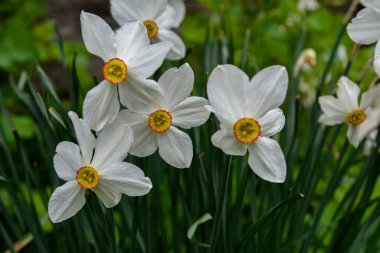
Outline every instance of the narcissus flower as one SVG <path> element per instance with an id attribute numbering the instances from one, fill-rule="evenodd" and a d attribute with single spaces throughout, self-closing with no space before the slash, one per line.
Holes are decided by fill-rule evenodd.
<path id="1" fill-rule="evenodd" d="M 158 148 L 160 156 L 169 164 L 177 168 L 186 168 L 190 166 L 193 155 L 193 149 L 191 140 L 189 136 L 176 127 L 187 129 L 201 125 L 209 118 L 210 112 L 206 109 L 209 104 L 207 100 L 203 98 L 194 96 L 188 97 L 192 91 L 194 80 L 194 74 L 191 68 L 188 64 L 184 64 L 179 69 L 175 68 L 170 69 L 163 74 L 158 81 L 159 89 L 146 90 L 137 96 L 133 97 L 131 102 L 134 106 L 120 112 L 116 120 L 128 123 L 132 128 L 135 134 L 135 140 L 129 152 L 129 153 L 139 157 L 144 157 L 153 154 Z"/>
<path id="2" fill-rule="evenodd" d="M 104 62 L 102 69 L 104 80 L 94 88 L 89 91 L 85 98 L 83 108 L 83 115 L 85 120 L 93 130 L 98 131 L 102 129 L 106 123 L 112 120 L 116 116 L 120 109 L 118 97 L 118 88 L 121 102 L 124 106 L 128 107 L 129 98 L 134 96 L 142 87 L 155 85 L 149 80 L 144 80 L 153 74 L 161 65 L 170 48 L 170 44 L 164 42 L 151 45 L 144 25 L 139 22 L 126 23 L 115 32 L 99 17 L 90 13 L 82 12 L 81 17 L 82 34 L 85 45 L 88 51 L 102 58 Z"/>
<path id="3" fill-rule="evenodd" d="M 331 96 L 331 95 L 319 97 L 319 103 L 323 113 L 320 117 L 319 122 L 328 125 L 333 125 L 347 123 L 349 126 L 347 137 L 349 141 L 353 146 L 357 147 L 364 138 L 373 130 L 378 126 L 380 118 L 378 116 L 377 110 L 374 110 L 373 106 L 379 94 L 379 88 L 380 86 L 369 90 L 362 95 L 360 105 L 358 101 L 360 93 L 360 89 L 358 85 L 354 83 L 346 77 L 341 77 L 338 82 L 337 97 Z"/>
<path id="4" fill-rule="evenodd" d="M 126 1 L 122 0 L 111 0 L 111 14 L 120 25 L 133 21 L 141 21 L 146 27 L 147 33 L 152 42 L 155 43 L 161 41 L 171 42 L 172 46 L 166 58 L 172 60 L 177 60 L 181 59 L 185 56 L 186 50 L 185 46 L 182 40 L 172 29 L 178 27 L 184 16 L 184 3 L 178 0 L 168 2 L 168 0 L 130 0 Z"/>
<path id="5" fill-rule="evenodd" d="M 355 42 L 362 45 L 369 45 L 377 42 L 375 53 L 375 57 L 374 66 L 376 71 L 380 76 L 380 1 L 376 0 L 362 0 L 361 3 L 366 7 L 357 13 L 355 18 L 349 24 L 347 28 L 348 33 L 351 39 Z"/>
<path id="6" fill-rule="evenodd" d="M 138 196 L 147 194 L 153 186 L 149 178 L 145 177 L 143 171 L 133 164 L 123 162 L 133 141 L 133 132 L 130 127 L 125 124 L 113 123 L 106 126 L 96 140 L 86 122 L 78 117 L 74 112 L 70 112 L 69 115 L 73 123 L 79 146 L 71 142 L 63 141 L 58 144 L 54 158 L 54 167 L 59 177 L 67 182 L 63 185 L 55 189 L 49 201 L 48 208 L 49 216 L 54 223 L 60 222 L 69 218 L 76 214 L 85 205 L 85 194 L 86 190 L 91 190 L 99 197 L 107 208 L 117 205 L 121 198 L 121 192 L 130 196 Z"/>
<path id="7" fill-rule="evenodd" d="M 274 66 L 266 68 L 254 76 L 252 80 L 240 69 L 232 65 L 221 65 L 213 70 L 208 81 L 207 88 L 208 97 L 213 111 L 216 115 L 220 122 L 220 130 L 215 133 L 211 138 L 213 145 L 223 150 L 223 152 L 229 155 L 236 155 L 241 156 L 245 155 L 248 148 L 249 154 L 248 164 L 256 174 L 263 179 L 272 182 L 284 182 L 286 175 L 286 162 L 282 151 L 278 143 L 270 137 L 281 131 L 285 122 L 285 118 L 283 112 L 278 108 L 283 102 L 287 93 L 288 77 L 286 69 L 281 66 Z"/>

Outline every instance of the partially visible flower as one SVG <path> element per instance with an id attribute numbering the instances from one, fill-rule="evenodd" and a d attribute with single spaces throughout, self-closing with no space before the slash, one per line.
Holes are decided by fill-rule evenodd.
<path id="1" fill-rule="evenodd" d="M 102 69 L 104 80 L 99 84 L 88 92 L 85 98 L 83 108 L 83 115 L 90 128 L 96 131 L 100 131 L 107 123 L 114 119 L 120 109 L 120 105 L 118 97 L 118 89 L 121 102 L 124 106 L 128 107 L 130 98 L 143 87 L 155 85 L 149 80 L 145 79 L 149 77 L 161 66 L 170 47 L 170 43 L 159 43 L 151 45 L 143 24 L 139 22 L 134 22 L 128 23 L 122 26 L 115 32 L 99 17 L 90 13 L 82 12 L 81 17 L 82 34 L 85 45 L 88 51 L 102 58 L 105 63 Z"/>
<path id="2" fill-rule="evenodd" d="M 120 112 L 116 120 L 128 123 L 132 128 L 135 134 L 135 140 L 129 152 L 131 154 L 141 157 L 145 157 L 154 153 L 158 147 L 160 156 L 169 164 L 177 168 L 186 168 L 190 166 L 193 155 L 193 148 L 191 140 L 189 136 L 176 127 L 188 129 L 202 125 L 209 118 L 210 112 L 206 109 L 209 105 L 208 101 L 204 98 L 192 96 L 188 97 L 192 91 L 194 80 L 194 74 L 191 68 L 188 64 L 184 64 L 179 69 L 175 68 L 170 69 L 163 74 L 158 81 L 159 90 L 153 89 L 142 92 L 131 98 L 131 102 L 134 106 Z"/>
<path id="3" fill-rule="evenodd" d="M 133 196 L 138 196 L 147 194 L 153 186 L 149 178 L 145 177 L 143 171 L 133 164 L 123 162 L 127 155 L 129 148 L 133 141 L 133 133 L 130 127 L 125 124 L 113 123 L 106 126 L 96 140 L 94 136 L 85 121 L 81 119 L 73 112 L 69 112 L 69 116 L 73 123 L 79 146 L 74 143 L 65 141 L 58 143 L 54 160 L 54 167 L 58 175 L 62 180 L 67 181 L 65 184 L 55 189 L 49 201 L 48 208 L 49 216 L 54 223 L 60 222 L 69 218 L 76 214 L 85 205 L 85 193 L 87 189 L 93 191 L 101 200 L 108 209 L 117 205 L 121 198 L 121 193 Z"/>
<path id="4" fill-rule="evenodd" d="M 298 10 L 301 11 L 301 12 L 306 10 L 311 11 L 317 10 L 319 8 L 319 4 L 317 0 L 299 0 L 298 5 Z"/>
<path id="5" fill-rule="evenodd" d="M 376 129 L 369 133 L 364 144 L 364 154 L 368 156 L 371 152 L 373 148 L 377 146 L 376 139 L 376 138 L 378 134 L 378 130 Z M 379 147 L 378 152 L 380 152 L 380 148 Z"/>
<path id="6" fill-rule="evenodd" d="M 170 42 L 172 45 L 170 50 L 166 57 L 168 60 L 178 60 L 184 58 L 186 51 L 185 45 L 182 40 L 172 29 L 178 27 L 184 17 L 184 5 L 182 1 L 178 0 L 171 0 L 169 5 L 168 0 L 130 0 L 126 1 L 120 0 L 111 0 L 111 14 L 120 25 L 133 21 L 140 21 L 145 25 L 147 33 L 152 42 L 155 43 L 161 41 Z"/>
<path id="7" fill-rule="evenodd" d="M 376 0 L 363 0 L 361 1 L 365 8 L 358 12 L 355 18 L 348 24 L 347 29 L 349 35 L 352 40 L 357 43 L 363 45 L 369 45 L 377 42 L 375 53 L 374 68 L 378 75 L 380 75 L 380 27 L 380 1 Z"/>
<path id="8" fill-rule="evenodd" d="M 245 156 L 248 148 L 249 154 L 249 158 L 248 162 L 250 167 L 258 176 L 267 181 L 279 183 L 284 181 L 286 177 L 286 164 L 284 156 L 280 146 L 277 142 L 270 137 L 281 131 L 285 123 L 285 117 L 282 111 L 278 108 L 283 102 L 287 93 L 288 81 L 288 77 L 286 69 L 281 66 L 274 66 L 266 68 L 255 75 L 252 80 L 241 70 L 235 66 L 231 65 L 220 65 L 213 70 L 208 81 L 207 88 L 208 97 L 213 111 L 219 120 L 221 129 L 214 134 L 211 139 L 213 145 L 223 150 L 223 152 L 229 155 Z"/>
<path id="9" fill-rule="evenodd" d="M 380 119 L 374 109 L 373 111 L 374 104 L 379 93 L 378 87 L 369 90 L 362 95 L 360 105 L 358 101 L 360 90 L 358 85 L 354 83 L 346 77 L 341 77 L 338 82 L 337 98 L 331 95 L 319 97 L 319 103 L 323 113 L 319 118 L 319 122 L 328 125 L 333 125 L 347 123 L 349 126 L 347 137 L 349 141 L 353 146 L 357 147 L 364 138 L 368 135 L 371 130 L 375 129 L 378 124 Z"/>
<path id="10" fill-rule="evenodd" d="M 306 72 L 309 72 L 312 68 L 316 66 L 317 62 L 317 56 L 316 51 L 312 48 L 308 48 L 303 50 L 298 58 L 293 72 L 293 76 L 297 76 L 299 74 L 300 70 L 302 70 Z"/>

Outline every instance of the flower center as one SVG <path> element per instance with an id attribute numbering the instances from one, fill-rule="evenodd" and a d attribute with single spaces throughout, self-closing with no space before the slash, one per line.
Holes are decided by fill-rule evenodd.
<path id="1" fill-rule="evenodd" d="M 362 123 L 366 118 L 367 117 L 363 110 L 359 109 L 358 109 L 349 113 L 347 117 L 348 121 L 351 125 L 356 126 Z"/>
<path id="2" fill-rule="evenodd" d="M 158 27 L 156 23 L 153 21 L 151 20 L 147 20 L 142 23 L 146 26 L 147 32 L 148 35 L 151 40 L 155 38 L 157 36 L 158 32 Z"/>
<path id="3" fill-rule="evenodd" d="M 261 127 L 255 119 L 251 118 L 243 118 L 241 119 L 240 119 L 234 124 L 233 129 L 235 138 L 239 141 L 246 144 L 249 144 L 256 141 L 261 134 Z"/>
<path id="4" fill-rule="evenodd" d="M 104 78 L 113 84 L 117 84 L 122 82 L 126 79 L 127 75 L 127 67 L 123 60 L 117 58 L 113 58 L 104 64 L 102 70 Z"/>
<path id="5" fill-rule="evenodd" d="M 158 110 L 150 114 L 149 119 L 149 126 L 151 130 L 157 133 L 163 133 L 167 131 L 170 127 L 172 123 L 172 117 L 170 113 L 164 110 Z"/>
<path id="6" fill-rule="evenodd" d="M 95 188 L 99 183 L 99 175 L 98 173 L 93 167 L 89 166 L 83 166 L 85 167 L 81 167 L 77 172 L 76 179 L 78 183 L 82 188 L 89 189 Z"/>

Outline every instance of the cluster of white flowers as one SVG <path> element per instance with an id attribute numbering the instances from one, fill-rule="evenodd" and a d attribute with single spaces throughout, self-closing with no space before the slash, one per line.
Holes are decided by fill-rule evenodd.
<path id="1" fill-rule="evenodd" d="M 319 98 L 319 102 L 323 113 L 320 118 L 320 122 L 327 125 L 331 125 L 340 124 L 346 122 L 349 126 L 347 134 L 348 139 L 353 146 L 357 147 L 366 137 L 370 140 L 366 143 L 367 153 L 370 145 L 374 146 L 374 137 L 380 124 L 380 85 L 372 87 L 361 96 L 360 104 L 357 102 L 360 94 L 360 87 L 346 77 L 341 77 L 338 82 L 337 97 L 331 96 L 324 96 Z M 376 0 L 362 0 L 362 4 L 365 6 L 349 24 L 347 28 L 348 33 L 351 39 L 358 44 L 367 45 L 377 42 L 374 64 L 374 68 L 378 75 L 380 75 L 380 1 Z"/>
<path id="2" fill-rule="evenodd" d="M 144 176 L 143 171 L 134 165 L 123 162 L 128 153 L 140 157 L 152 155 L 158 149 L 159 154 L 168 164 L 178 168 L 189 168 L 193 155 L 193 148 L 191 138 L 177 127 L 187 129 L 203 125 L 208 119 L 213 111 L 220 122 L 220 130 L 213 135 L 211 141 L 217 147 L 222 149 L 226 154 L 244 156 L 248 148 L 249 154 L 249 165 L 256 174 L 265 180 L 272 182 L 284 182 L 286 174 L 286 163 L 281 149 L 278 143 L 270 137 L 282 130 L 286 119 L 279 107 L 283 102 L 287 93 L 288 77 L 286 69 L 280 66 L 272 66 L 261 71 L 251 81 L 243 71 L 232 65 L 218 66 L 212 73 L 208 81 L 207 92 L 211 104 L 204 98 L 190 96 L 194 83 L 194 73 L 188 64 L 167 70 L 157 81 L 148 78 L 160 67 L 165 59 L 182 59 L 185 54 L 185 46 L 179 36 L 170 29 L 178 27 L 184 17 L 185 9 L 183 0 L 111 0 L 111 11 L 120 27 L 115 31 L 98 16 L 85 12 L 81 13 L 82 36 L 87 50 L 103 59 L 104 63 L 102 70 L 104 80 L 88 92 L 85 98 L 83 108 L 83 119 L 79 119 L 75 112 L 69 112 L 79 145 L 65 141 L 58 144 L 54 158 L 54 167 L 59 177 L 68 182 L 54 191 L 49 201 L 49 216 L 53 222 L 60 222 L 71 217 L 79 211 L 85 203 L 85 193 L 87 189 L 95 192 L 107 208 L 113 207 L 120 201 L 122 193 L 132 196 L 140 196 L 148 193 L 152 187 L 150 179 Z M 126 108 L 122 110 L 120 104 Z"/>

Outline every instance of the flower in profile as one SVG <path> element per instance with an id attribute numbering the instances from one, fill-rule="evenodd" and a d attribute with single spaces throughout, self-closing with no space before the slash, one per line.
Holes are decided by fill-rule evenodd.
<path id="1" fill-rule="evenodd" d="M 125 124 L 113 123 L 107 125 L 96 139 L 85 121 L 81 119 L 73 112 L 69 112 L 69 116 L 73 123 L 79 146 L 74 143 L 65 141 L 58 143 L 54 160 L 54 167 L 59 177 L 67 182 L 63 185 L 55 189 L 49 201 L 48 208 L 49 216 L 54 223 L 60 222 L 69 218 L 76 214 L 85 205 L 85 193 L 87 189 L 93 191 L 101 200 L 108 209 L 117 205 L 121 198 L 121 192 L 130 196 L 138 196 L 147 194 L 153 186 L 149 178 L 145 177 L 143 171 L 133 164 L 123 162 L 127 155 L 129 148 L 133 141 L 133 132 L 130 127 Z"/>
<path id="2" fill-rule="evenodd" d="M 115 32 L 99 17 L 90 13 L 82 12 L 81 17 L 82 34 L 85 45 L 88 51 L 102 58 L 104 62 L 102 69 L 104 80 L 99 84 L 88 92 L 85 98 L 83 108 L 83 113 L 84 119 L 93 130 L 99 131 L 116 116 L 120 109 L 120 105 L 118 97 L 118 89 L 121 102 L 124 106 L 128 107 L 129 98 L 141 89 L 141 86 L 155 86 L 150 80 L 145 79 L 149 77 L 160 67 L 164 60 L 166 55 L 170 48 L 170 44 L 164 42 L 151 45 L 144 25 L 139 22 L 126 23 Z"/>
<path id="3" fill-rule="evenodd" d="M 361 3 L 366 7 L 359 11 L 356 16 L 347 26 L 347 30 L 350 37 L 354 42 L 363 45 L 369 45 L 377 42 L 375 53 L 375 57 L 374 66 L 376 71 L 379 76 L 380 74 L 380 12 L 380 1 L 376 0 L 362 0 Z"/>
<path id="4" fill-rule="evenodd" d="M 131 101 L 134 106 L 120 112 L 116 120 L 125 122 L 131 126 L 135 134 L 135 140 L 129 151 L 130 154 L 140 157 L 145 157 L 154 153 L 158 147 L 160 156 L 169 164 L 177 168 L 186 168 L 190 166 L 193 155 L 193 149 L 192 142 L 189 136 L 176 127 L 188 129 L 202 125 L 209 118 L 210 112 L 206 109 L 209 105 L 208 101 L 202 97 L 189 96 L 192 90 L 194 81 L 194 74 L 191 68 L 188 64 L 184 64 L 179 69 L 175 68 L 170 69 L 163 74 L 158 80 L 159 90 L 154 89 L 146 90 L 137 96 L 133 97 Z"/>
<path id="5" fill-rule="evenodd" d="M 294 77 L 298 76 L 301 70 L 306 71 L 304 72 L 309 72 L 316 66 L 317 62 L 317 56 L 316 51 L 312 48 L 308 48 L 303 50 L 297 60 L 296 64 L 294 68 L 293 75 Z"/>
<path id="6" fill-rule="evenodd" d="M 133 21 L 140 21 L 145 25 L 147 33 L 153 44 L 160 41 L 170 42 L 172 46 L 166 57 L 168 60 L 178 60 L 184 58 L 186 51 L 185 45 L 182 40 L 172 29 L 178 27 L 184 17 L 184 3 L 180 0 L 171 0 L 169 3 L 168 0 L 130 0 L 126 1 L 122 0 L 111 0 L 111 14 L 120 25 Z"/>
<path id="7" fill-rule="evenodd" d="M 288 79 L 288 75 L 286 69 L 281 66 L 274 66 L 266 68 L 254 76 L 252 80 L 241 70 L 235 66 L 231 65 L 220 65 L 213 70 L 208 81 L 207 88 L 207 92 L 211 107 L 220 122 L 220 129 L 211 138 L 213 145 L 223 150 L 223 152 L 229 155 L 236 155 L 241 156 L 245 155 L 248 148 L 249 154 L 249 158 L 248 162 L 250 167 L 258 176 L 267 181 L 274 182 L 284 182 L 286 175 L 286 164 L 284 156 L 280 146 L 277 142 L 270 137 L 281 131 L 285 123 L 285 118 L 283 112 L 278 108 L 283 102 L 287 93 Z"/>
<path id="8" fill-rule="evenodd" d="M 360 89 L 359 86 L 344 76 L 338 80 L 337 98 L 331 95 L 326 96 L 322 96 L 318 98 L 319 103 L 323 112 L 319 119 L 319 122 L 329 126 L 338 124 L 347 123 L 349 126 L 347 134 L 348 141 L 354 146 L 357 147 L 366 136 L 379 125 L 380 118 L 378 115 L 377 110 L 374 110 L 374 104 L 379 94 L 379 86 L 369 90 L 362 95 L 360 103 L 358 102 L 360 93 Z"/>

